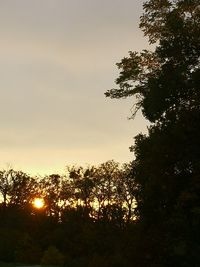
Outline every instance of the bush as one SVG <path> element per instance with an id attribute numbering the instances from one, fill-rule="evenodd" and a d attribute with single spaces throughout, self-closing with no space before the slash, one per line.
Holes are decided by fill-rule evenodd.
<path id="1" fill-rule="evenodd" d="M 55 247 L 54 246 L 50 246 L 44 253 L 44 254 L 41 260 L 41 265 L 53 265 L 60 266 L 64 264 L 64 257 L 62 253 Z"/>

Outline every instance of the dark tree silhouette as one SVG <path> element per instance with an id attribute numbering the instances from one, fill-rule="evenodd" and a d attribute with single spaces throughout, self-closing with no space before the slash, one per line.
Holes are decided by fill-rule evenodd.
<path id="1" fill-rule="evenodd" d="M 3 200 L 3 204 L 6 205 L 9 203 L 9 205 L 17 205 L 21 207 L 25 206 L 29 203 L 30 203 L 36 193 L 37 189 L 37 184 L 35 180 L 25 173 L 21 171 L 16 171 L 10 168 L 11 169 L 0 171 L 0 192 L 2 196 Z"/>
<path id="2" fill-rule="evenodd" d="M 143 257 L 138 266 L 154 266 L 198 266 L 200 262 L 199 251 L 200 221 L 199 213 L 200 207 L 200 152 L 200 143 L 199 139 L 200 123 L 200 16 L 199 0 L 178 0 L 174 1 L 166 0 L 162 1 L 154 0 L 144 2 L 144 13 L 141 19 L 140 26 L 151 43 L 157 44 L 154 52 L 145 50 L 140 53 L 132 52 L 117 65 L 121 72 L 116 82 L 120 89 L 113 89 L 106 92 L 106 96 L 113 98 L 119 98 L 135 96 L 135 110 L 133 117 L 138 109 L 142 109 L 143 116 L 151 122 L 147 136 L 141 134 L 136 137 L 136 144 L 132 148 L 136 156 L 133 169 L 137 186 L 135 194 L 137 205 L 136 214 L 144 227 L 145 239 L 146 247 L 143 247 Z"/>
<path id="3" fill-rule="evenodd" d="M 129 164 L 120 167 L 118 163 L 111 160 L 97 166 L 85 167 L 68 167 L 66 175 L 63 176 L 54 174 L 47 176 L 38 178 L 38 177 L 33 178 L 21 171 L 10 170 L 1 172 L 1 189 L 2 195 L 0 209 L 0 261 L 11 261 L 21 264 L 39 264 L 40 262 L 45 265 L 52 264 L 65 264 L 71 266 L 90 266 L 94 263 L 97 264 L 104 263 L 105 266 L 128 266 L 127 260 L 125 260 L 124 251 L 127 251 L 124 232 L 128 232 L 127 226 L 131 227 L 131 218 L 134 208 L 132 205 L 134 200 L 134 185 L 129 183 L 129 179 L 133 174 Z M 33 206 L 33 200 L 40 197 L 44 199 L 46 205 L 40 209 Z"/>

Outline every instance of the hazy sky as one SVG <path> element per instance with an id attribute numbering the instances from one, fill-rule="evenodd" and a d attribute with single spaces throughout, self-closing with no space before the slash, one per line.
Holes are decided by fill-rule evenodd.
<path id="1" fill-rule="evenodd" d="M 114 159 L 120 162 L 127 162 L 133 158 L 133 154 L 129 152 L 129 146 L 133 144 L 133 136 L 146 129 L 146 123 L 139 114 L 135 120 L 128 120 L 132 104 L 132 100 L 112 100 L 105 98 L 104 93 L 107 89 L 115 87 L 114 82 L 118 75 L 115 63 L 120 61 L 131 50 L 140 50 L 147 47 L 147 41 L 138 27 L 139 17 L 142 12 L 142 0 L 13 0 L 0 0 L 0 96 L 0 166 L 5 167 L 8 163 L 31 174 L 59 172 L 63 170 L 67 164 L 100 163 L 109 159 Z"/>

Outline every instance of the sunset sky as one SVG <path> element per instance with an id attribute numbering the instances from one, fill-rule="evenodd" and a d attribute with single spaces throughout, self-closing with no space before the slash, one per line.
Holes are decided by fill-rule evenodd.
<path id="1" fill-rule="evenodd" d="M 138 27 L 139 17 L 142 12 L 142 0 L 136 0 L 5 0 L 0 0 L 0 71 L 1 75 L 0 82 L 1 95 L 0 100 L 0 165 L 3 169 L 8 163 L 16 169 L 20 169 L 31 174 L 48 174 L 62 171 L 69 164 L 96 164 L 111 159 L 121 162 L 126 162 L 133 159 L 133 154 L 129 152 L 129 148 L 133 143 L 133 137 L 137 134 L 146 130 L 146 123 L 140 114 L 134 121 L 126 119 L 131 115 L 132 100 L 112 100 L 105 98 L 104 92 L 114 87 L 118 72 L 115 63 L 119 62 L 131 50 L 139 51 L 148 47 L 147 41 Z"/>

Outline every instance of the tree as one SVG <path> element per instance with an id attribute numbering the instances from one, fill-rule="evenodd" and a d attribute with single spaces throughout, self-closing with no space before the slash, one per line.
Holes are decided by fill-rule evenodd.
<path id="1" fill-rule="evenodd" d="M 103 219 L 110 220 L 112 219 L 111 208 L 114 203 L 115 205 L 116 197 L 116 184 L 117 178 L 119 174 L 119 164 L 116 162 L 112 160 L 106 162 L 99 165 L 95 172 L 94 179 L 94 187 L 93 192 L 97 205 L 97 217 L 98 219 L 102 218 Z"/>
<path id="2" fill-rule="evenodd" d="M 19 206 L 22 208 L 31 203 L 32 200 L 37 191 L 37 184 L 36 180 L 25 173 L 21 171 L 12 171 L 12 181 L 10 190 L 9 194 L 9 202 L 10 204 Z"/>
<path id="3" fill-rule="evenodd" d="M 198 266 L 200 262 L 199 252 L 200 248 L 198 239 L 200 226 L 200 140 L 199 136 L 200 126 L 200 13 L 199 0 L 149 0 L 144 3 L 144 13 L 141 18 L 140 26 L 149 40 L 150 44 L 154 43 L 156 47 L 154 52 L 145 50 L 140 53 L 132 52 L 117 65 L 120 70 L 120 74 L 116 82 L 119 88 L 106 91 L 106 97 L 116 98 L 135 97 L 135 109 L 133 116 L 140 108 L 146 119 L 152 122 L 147 135 L 137 135 L 135 145 L 131 148 L 135 153 L 135 160 L 133 166 L 137 188 L 135 195 L 137 203 L 137 215 L 144 228 L 148 251 L 144 252 L 144 266 Z"/>
<path id="4" fill-rule="evenodd" d="M 198 98 L 199 94 L 198 89 L 199 75 L 199 54 L 200 48 L 199 35 L 200 13 L 198 3 L 200 1 L 191 0 L 167 1 L 151 0 L 144 3 L 144 10 L 145 12 L 141 18 L 141 27 L 152 43 L 157 41 L 159 43 L 154 52 L 145 50 L 139 54 L 136 52 L 130 52 L 128 58 L 124 58 L 117 66 L 121 70 L 120 75 L 116 82 L 119 86 L 119 89 L 112 89 L 106 92 L 106 96 L 113 98 L 122 98 L 132 96 L 136 96 L 135 111 L 141 108 L 144 116 L 153 123 L 169 119 L 178 119 L 177 115 L 184 110 L 190 110 L 199 108 Z"/>
<path id="5" fill-rule="evenodd" d="M 49 216 L 53 216 L 54 218 L 58 219 L 60 214 L 60 194 L 61 190 L 62 178 L 60 175 L 56 174 L 51 174 L 53 175 L 46 176 L 40 180 L 40 192 L 41 196 L 43 196 L 47 207 L 46 208 L 47 213 Z"/>
<path id="6" fill-rule="evenodd" d="M 12 185 L 11 186 L 12 180 L 12 174 L 13 170 L 11 169 L 6 170 L 0 171 L 0 192 L 3 199 L 3 204 L 5 207 L 8 201 L 8 198 Z"/>
<path id="7" fill-rule="evenodd" d="M 117 203 L 126 210 L 125 218 L 124 218 L 126 222 L 130 222 L 134 215 L 135 203 L 135 194 L 137 191 L 137 185 L 135 181 L 134 167 L 132 161 L 131 163 L 123 165 L 117 178 L 116 185 L 116 203 Z"/>
<path id="8" fill-rule="evenodd" d="M 94 184 L 93 181 L 94 167 L 84 169 L 83 167 L 77 167 L 79 168 L 73 167 L 71 168 L 69 168 L 69 177 L 71 181 L 71 185 L 74 190 L 74 199 L 76 203 L 77 206 L 83 206 L 85 210 L 89 210 L 91 208 L 91 204 L 93 200 L 93 196 L 92 192 Z"/>
<path id="9" fill-rule="evenodd" d="M 0 171 L 0 192 L 2 196 L 4 207 L 8 204 L 23 207 L 27 204 L 30 203 L 33 197 L 37 190 L 37 184 L 35 180 L 25 173 L 21 171 L 16 171 L 11 168 L 7 170 Z"/>

